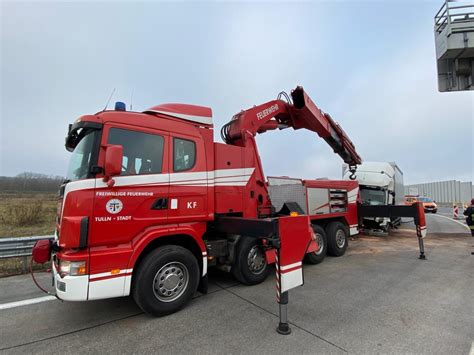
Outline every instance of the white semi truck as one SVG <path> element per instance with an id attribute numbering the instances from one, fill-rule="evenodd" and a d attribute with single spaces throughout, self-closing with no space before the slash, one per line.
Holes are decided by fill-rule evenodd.
<path id="1" fill-rule="evenodd" d="M 361 202 L 364 205 L 403 205 L 404 192 L 403 173 L 395 162 L 364 162 L 357 167 L 356 180 L 359 182 Z M 375 218 L 366 218 L 362 221 L 365 228 L 379 230 L 388 231 L 390 227 L 395 227 L 400 224 L 400 218 L 377 217 Z M 348 165 L 343 164 L 343 179 L 348 180 L 351 173 L 348 169 Z"/>

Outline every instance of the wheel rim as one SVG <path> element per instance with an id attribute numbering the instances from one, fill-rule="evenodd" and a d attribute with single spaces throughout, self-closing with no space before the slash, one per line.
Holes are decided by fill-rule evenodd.
<path id="1" fill-rule="evenodd" d="M 255 246 L 250 249 L 247 260 L 249 269 L 252 273 L 257 275 L 262 273 L 264 270 L 266 266 L 266 261 L 264 253 L 262 249 L 258 246 Z"/>
<path id="2" fill-rule="evenodd" d="M 338 248 L 343 248 L 345 244 L 346 240 L 345 232 L 343 230 L 339 229 L 336 233 L 336 243 Z"/>
<path id="3" fill-rule="evenodd" d="M 153 291 L 156 298 L 163 302 L 172 302 L 179 298 L 185 291 L 188 285 L 189 279 L 189 273 L 187 267 L 183 264 L 179 262 L 170 262 L 161 267 L 156 274 L 153 281 Z"/>
<path id="4" fill-rule="evenodd" d="M 318 249 L 314 251 L 315 256 L 316 255 L 320 255 L 322 252 L 324 248 L 324 241 L 321 234 L 317 233 L 315 234 L 316 238 L 316 241 L 318 245 Z"/>

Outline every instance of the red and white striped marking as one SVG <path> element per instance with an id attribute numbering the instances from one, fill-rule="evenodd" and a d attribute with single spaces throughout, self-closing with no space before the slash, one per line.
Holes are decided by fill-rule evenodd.
<path id="1" fill-rule="evenodd" d="M 453 208 L 453 217 L 454 219 L 458 219 L 459 215 L 459 211 L 458 206 L 454 205 Z"/>
<path id="2" fill-rule="evenodd" d="M 276 292 L 277 299 L 278 304 L 280 301 L 281 290 L 280 289 L 280 270 L 279 259 L 279 255 L 278 257 L 279 252 L 277 251 L 275 254 L 275 261 L 276 279 L 276 287 L 277 293 Z"/>
<path id="3" fill-rule="evenodd" d="M 425 226 L 420 226 L 418 225 L 416 226 L 417 230 L 417 234 L 421 236 L 421 238 L 425 238 L 427 234 L 427 227 Z"/>
<path id="4" fill-rule="evenodd" d="M 299 286 L 303 284 L 302 263 L 301 261 L 292 264 L 281 266 L 279 260 L 278 251 L 275 258 L 276 279 L 277 299 L 279 303 L 281 294 L 295 287 Z"/>
<path id="5" fill-rule="evenodd" d="M 111 272 L 99 273 L 95 274 L 91 274 L 89 277 L 90 282 L 92 282 L 104 280 L 112 278 L 121 277 L 132 275 L 133 271 L 133 269 L 124 269 L 115 273 Z"/>

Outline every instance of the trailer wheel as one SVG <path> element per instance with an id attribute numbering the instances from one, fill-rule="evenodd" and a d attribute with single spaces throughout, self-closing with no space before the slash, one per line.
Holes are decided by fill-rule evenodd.
<path id="1" fill-rule="evenodd" d="M 149 253 L 140 264 L 133 276 L 132 295 L 135 301 L 140 308 L 147 313 L 156 316 L 161 316 L 173 313 L 181 309 L 190 301 L 198 286 L 200 271 L 198 263 L 194 255 L 188 250 L 182 247 L 174 245 L 166 245 L 158 248 Z"/>
<path id="2" fill-rule="evenodd" d="M 327 237 L 326 233 L 322 227 L 318 225 L 312 225 L 317 241 L 318 245 L 318 249 L 316 251 L 306 254 L 304 259 L 307 263 L 312 264 L 318 264 L 322 262 L 326 255 L 327 251 Z"/>
<path id="3" fill-rule="evenodd" d="M 329 255 L 338 257 L 344 255 L 348 245 L 349 230 L 347 226 L 339 221 L 334 221 L 329 223 L 326 227 L 327 238 L 328 246 L 328 251 L 327 251 Z"/>
<path id="4" fill-rule="evenodd" d="M 263 282 L 267 277 L 270 271 L 270 267 L 267 263 L 264 250 L 257 239 L 248 237 L 242 236 L 236 246 L 234 264 L 232 267 L 232 272 L 235 278 L 240 282 L 247 285 L 254 285 Z"/>

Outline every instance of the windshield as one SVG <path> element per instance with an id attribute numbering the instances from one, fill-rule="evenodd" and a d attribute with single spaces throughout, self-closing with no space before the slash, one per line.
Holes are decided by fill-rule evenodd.
<path id="1" fill-rule="evenodd" d="M 431 198 L 421 197 L 417 199 L 419 200 L 417 201 L 426 202 L 433 202 L 433 200 Z"/>
<path id="2" fill-rule="evenodd" d="M 362 202 L 363 204 L 368 205 L 384 205 L 386 200 L 385 195 L 386 197 L 386 192 L 385 190 L 373 189 L 361 189 L 360 191 Z"/>
<path id="3" fill-rule="evenodd" d="M 89 171 L 92 153 L 93 152 L 94 144 L 98 130 L 91 130 L 85 134 L 76 146 L 73 151 L 70 160 L 66 178 L 69 182 L 70 181 L 78 180 L 87 178 Z"/>

